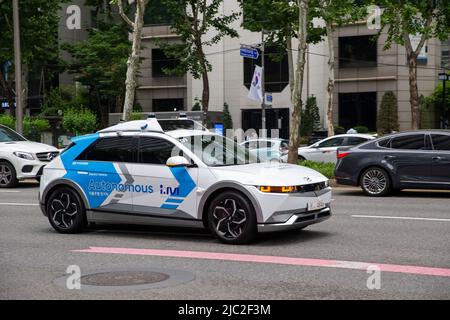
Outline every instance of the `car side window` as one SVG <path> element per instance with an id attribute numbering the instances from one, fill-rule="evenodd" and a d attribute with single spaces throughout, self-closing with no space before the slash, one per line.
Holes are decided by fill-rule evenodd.
<path id="1" fill-rule="evenodd" d="M 174 144 L 167 140 L 161 138 L 151 137 L 141 137 L 139 143 L 139 162 L 149 164 L 158 164 L 165 165 L 168 159 L 174 155 L 179 155 L 177 151 L 178 149 Z M 177 152 L 175 153 L 171 152 Z"/>
<path id="2" fill-rule="evenodd" d="M 450 151 L 450 135 L 436 134 L 432 134 L 431 136 L 434 149 L 437 150 Z"/>
<path id="3" fill-rule="evenodd" d="M 346 145 L 349 146 L 353 146 L 358 145 L 367 141 L 367 139 L 366 138 L 358 137 L 349 137 L 348 136 Z"/>
<path id="4" fill-rule="evenodd" d="M 101 138 L 82 153 L 78 156 L 77 160 L 97 161 L 118 162 L 135 162 L 136 144 L 136 138 L 130 137 L 104 137 L 106 138 Z"/>
<path id="5" fill-rule="evenodd" d="M 396 137 L 391 140 L 391 148 L 393 149 L 410 150 L 425 150 L 427 149 L 425 143 L 425 135 L 423 134 L 414 134 L 416 135 L 411 135 Z"/>
<path id="6" fill-rule="evenodd" d="M 334 138 L 327 140 L 323 142 L 318 145 L 319 148 L 328 147 L 333 147 L 342 146 L 344 142 L 344 138 L 340 137 L 338 138 Z"/>

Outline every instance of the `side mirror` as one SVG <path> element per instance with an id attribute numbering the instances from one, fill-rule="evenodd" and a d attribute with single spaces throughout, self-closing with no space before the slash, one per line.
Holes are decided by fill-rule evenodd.
<path id="1" fill-rule="evenodd" d="M 175 157 L 170 157 L 166 162 L 166 166 L 171 167 L 183 167 L 190 166 L 191 164 L 185 157 L 179 156 L 173 156 Z"/>

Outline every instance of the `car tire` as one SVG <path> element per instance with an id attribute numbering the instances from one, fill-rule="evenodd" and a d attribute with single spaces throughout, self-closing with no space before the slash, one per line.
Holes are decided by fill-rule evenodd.
<path id="1" fill-rule="evenodd" d="M 0 188 L 11 188 L 17 186 L 18 182 L 16 171 L 13 165 L 10 163 L 6 161 L 0 161 Z"/>
<path id="2" fill-rule="evenodd" d="M 69 234 L 80 233 L 87 225 L 86 211 L 85 210 L 84 204 L 77 192 L 70 188 L 66 187 L 59 187 L 51 193 L 46 204 L 46 212 L 50 223 L 54 229 L 60 233 Z"/>
<path id="3" fill-rule="evenodd" d="M 249 200 L 239 192 L 233 191 L 226 191 L 221 193 L 212 200 L 208 208 L 208 227 L 217 239 L 223 243 L 230 244 L 243 244 L 251 242 L 255 237 L 257 233 L 256 218 L 255 210 Z"/>
<path id="4" fill-rule="evenodd" d="M 391 191 L 391 180 L 389 175 L 384 169 L 377 167 L 371 167 L 366 169 L 361 176 L 360 185 L 364 193 L 369 196 L 376 197 L 380 197 L 388 195 Z"/>

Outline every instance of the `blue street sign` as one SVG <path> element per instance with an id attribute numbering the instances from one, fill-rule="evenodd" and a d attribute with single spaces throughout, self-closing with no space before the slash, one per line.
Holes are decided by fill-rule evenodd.
<path id="1" fill-rule="evenodd" d="M 242 46 L 240 49 L 240 55 L 246 58 L 255 59 L 255 60 L 258 59 L 259 55 L 259 51 L 257 49 L 249 47 Z"/>

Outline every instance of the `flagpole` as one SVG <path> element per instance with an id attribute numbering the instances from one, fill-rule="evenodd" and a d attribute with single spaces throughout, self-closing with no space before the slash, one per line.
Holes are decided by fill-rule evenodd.
<path id="1" fill-rule="evenodd" d="M 265 55 L 265 49 L 264 34 L 265 30 L 263 28 L 261 33 L 262 37 L 261 50 L 262 56 L 261 61 L 262 59 L 262 73 L 261 77 L 262 95 L 262 102 L 261 106 L 262 114 L 262 133 L 266 138 L 267 134 L 265 131 L 266 129 L 266 120 L 265 99 L 265 63 L 264 59 Z"/>

